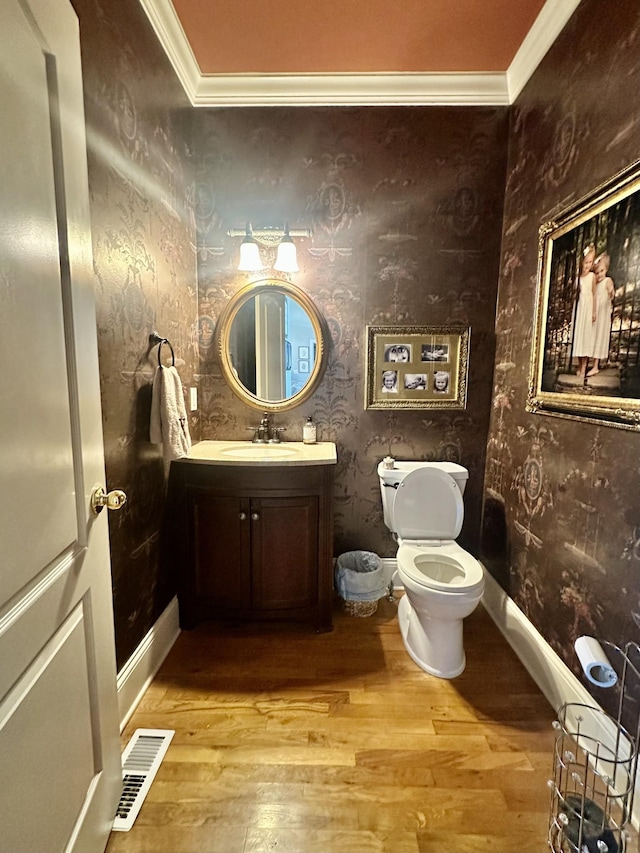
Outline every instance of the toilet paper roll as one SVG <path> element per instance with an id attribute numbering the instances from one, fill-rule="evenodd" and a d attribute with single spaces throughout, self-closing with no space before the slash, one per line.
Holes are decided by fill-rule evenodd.
<path id="1" fill-rule="evenodd" d="M 599 643 L 594 637 L 582 636 L 575 641 L 575 650 L 587 679 L 594 685 L 606 688 L 614 686 L 617 681 L 617 674 L 609 662 L 604 651 Z"/>

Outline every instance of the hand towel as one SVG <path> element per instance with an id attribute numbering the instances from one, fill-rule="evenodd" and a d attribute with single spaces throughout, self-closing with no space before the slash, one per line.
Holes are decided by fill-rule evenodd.
<path id="1" fill-rule="evenodd" d="M 150 443 L 162 443 L 165 474 L 168 474 L 171 461 L 186 456 L 191 448 L 191 442 L 181 380 L 175 367 L 157 366 L 153 382 L 150 425 Z"/>

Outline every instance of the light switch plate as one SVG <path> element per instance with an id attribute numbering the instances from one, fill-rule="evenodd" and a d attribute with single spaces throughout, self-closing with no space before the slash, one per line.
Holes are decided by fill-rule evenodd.
<path id="1" fill-rule="evenodd" d="M 198 406 L 197 393 L 197 387 L 190 387 L 190 410 L 193 411 L 197 410 Z"/>

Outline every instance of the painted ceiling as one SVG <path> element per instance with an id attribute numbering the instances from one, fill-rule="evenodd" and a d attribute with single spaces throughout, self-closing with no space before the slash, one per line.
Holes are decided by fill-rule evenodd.
<path id="1" fill-rule="evenodd" d="M 508 104 L 513 102 L 581 0 L 406 0 L 392 5 L 388 0 L 323 0 L 317 3 L 277 0 L 262 4 L 249 0 L 140 0 L 193 106 L 355 105 Z"/>

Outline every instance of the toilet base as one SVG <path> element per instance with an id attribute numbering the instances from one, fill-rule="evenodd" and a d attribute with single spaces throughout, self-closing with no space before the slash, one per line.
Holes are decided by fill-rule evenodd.
<path id="1" fill-rule="evenodd" d="M 411 606 L 408 596 L 406 594 L 399 600 L 398 611 L 398 618 L 401 636 L 408 654 L 417 665 L 426 672 L 437 677 L 448 679 L 455 678 L 465 670 L 466 661 L 462 641 L 462 619 L 451 621 L 438 621 L 428 620 L 427 630 Z"/>

